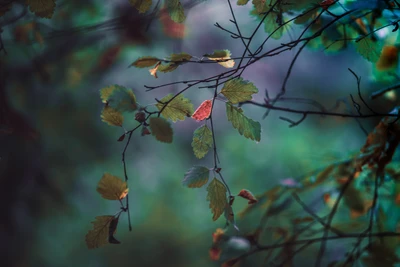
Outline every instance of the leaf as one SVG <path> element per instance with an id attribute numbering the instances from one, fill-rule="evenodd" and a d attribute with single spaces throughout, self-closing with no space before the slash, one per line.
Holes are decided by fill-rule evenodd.
<path id="1" fill-rule="evenodd" d="M 168 105 L 162 103 L 168 103 L 167 102 L 174 97 L 173 93 L 168 95 L 161 99 L 160 102 L 163 102 L 161 103 L 157 103 L 156 106 L 160 112 L 165 105 L 167 106 L 163 109 L 163 110 L 161 114 L 167 119 L 171 119 L 174 123 L 175 122 L 179 120 L 185 120 L 185 118 L 190 116 L 193 112 L 194 108 L 193 109 L 193 105 L 190 100 L 186 98 L 181 94 L 176 97 L 170 102 L 167 104 Z"/>
<path id="2" fill-rule="evenodd" d="M 212 109 L 212 100 L 206 100 L 201 103 L 201 104 L 192 115 L 192 118 L 198 121 L 201 121 L 208 118 L 210 116 Z"/>
<path id="3" fill-rule="evenodd" d="M 243 81 L 243 80 L 240 76 L 240 78 L 233 79 L 225 83 L 223 88 L 222 88 L 221 92 L 231 103 L 236 104 L 242 102 L 247 101 L 252 99 L 252 94 L 257 93 L 258 89 L 254 86 L 254 84 L 248 81 Z"/>
<path id="4" fill-rule="evenodd" d="M 126 133 L 125 135 L 125 133 L 119 137 L 117 141 L 120 142 L 122 142 L 125 138 Z"/>
<path id="5" fill-rule="evenodd" d="M 127 187 L 127 183 L 120 178 L 116 176 L 114 176 L 108 173 L 105 173 L 99 182 L 97 188 L 97 192 L 101 194 L 103 198 L 110 200 L 120 200 L 124 198 L 125 198 L 128 193 L 129 189 Z"/>
<path id="6" fill-rule="evenodd" d="M 208 57 L 209 60 L 213 60 L 217 61 L 221 60 L 225 60 L 227 61 L 223 61 L 217 63 L 226 68 L 233 68 L 235 64 L 235 61 L 233 60 L 229 60 L 227 59 L 231 59 L 231 54 L 229 50 L 215 50 L 213 54 L 206 54 L 203 56 Z"/>
<path id="7" fill-rule="evenodd" d="M 157 140 L 163 142 L 168 143 L 172 143 L 173 137 L 173 131 L 171 127 L 169 122 L 163 118 L 159 117 L 151 117 L 150 120 L 150 127 L 152 135 L 156 137 Z"/>
<path id="8" fill-rule="evenodd" d="M 172 61 L 177 62 L 184 61 L 188 61 L 193 57 L 189 54 L 184 52 L 177 54 L 173 54 L 168 58 Z"/>
<path id="9" fill-rule="evenodd" d="M 258 202 L 258 201 L 253 194 L 249 191 L 245 189 L 243 189 L 239 192 L 238 196 L 242 197 L 248 200 L 248 204 L 253 204 Z"/>
<path id="10" fill-rule="evenodd" d="M 174 70 L 178 68 L 179 65 L 174 63 L 169 63 L 166 65 L 162 65 L 162 64 L 159 66 L 158 71 L 165 73 L 174 71 Z"/>
<path id="11" fill-rule="evenodd" d="M 184 13 L 184 10 L 180 1 L 178 0 L 171 0 L 167 1 L 167 8 L 170 16 L 172 20 L 173 21 L 177 23 L 182 23 L 185 21 L 186 17 Z"/>
<path id="12" fill-rule="evenodd" d="M 362 56 L 369 61 L 374 63 L 374 62 L 378 61 L 379 58 L 381 53 L 382 48 L 379 44 L 379 43 L 372 41 L 370 38 L 366 37 L 359 41 L 354 44 L 356 48 L 356 51 Z"/>
<path id="13" fill-rule="evenodd" d="M 87 234 L 86 235 L 85 239 L 88 249 L 92 249 L 97 248 L 106 244 L 109 243 L 109 229 L 111 222 L 114 218 L 114 216 L 108 215 L 105 215 L 101 216 L 97 216 L 95 221 L 92 222 L 93 226 L 93 230 L 89 230 Z"/>
<path id="14" fill-rule="evenodd" d="M 228 121 L 230 121 L 231 122 L 233 127 L 237 129 L 239 133 L 245 137 L 253 140 L 260 141 L 261 135 L 261 127 L 260 123 L 251 119 L 246 117 L 243 113 L 242 109 L 233 106 L 229 103 L 227 103 L 226 106 L 226 110 Z"/>
<path id="15" fill-rule="evenodd" d="M 101 116 L 102 121 L 112 126 L 117 126 L 122 127 L 122 126 L 124 119 L 123 115 L 121 113 L 114 109 L 108 106 L 105 106 L 103 109 Z"/>
<path id="16" fill-rule="evenodd" d="M 397 68 L 399 56 L 399 51 L 397 47 L 393 45 L 387 45 L 383 47 L 381 54 L 378 61 L 376 62 L 376 66 L 377 70 L 382 71 L 384 71 Z"/>
<path id="17" fill-rule="evenodd" d="M 154 68 L 152 68 L 149 70 L 150 74 L 156 78 L 158 78 L 157 73 L 158 68 L 160 67 L 161 61 L 159 61 Z"/>
<path id="18" fill-rule="evenodd" d="M 152 0 L 129 0 L 130 4 L 134 7 L 140 12 L 138 13 L 143 13 L 147 12 L 150 8 L 152 4 Z M 135 25 L 138 27 L 139 27 L 139 25 Z"/>
<path id="19" fill-rule="evenodd" d="M 205 125 L 203 125 L 195 130 L 193 136 L 193 140 L 191 144 L 194 152 L 195 156 L 199 159 L 203 158 L 208 152 L 211 147 L 212 147 L 213 143 L 212 133 L 210 129 Z"/>
<path id="20" fill-rule="evenodd" d="M 136 98 L 132 90 L 119 85 L 111 85 L 100 90 L 101 99 L 111 107 L 116 110 L 120 112 L 133 111 L 137 109 Z"/>
<path id="21" fill-rule="evenodd" d="M 109 227 L 109 233 L 108 242 L 114 244 L 120 244 L 121 242 L 117 240 L 114 236 L 114 235 L 116 232 L 117 227 L 119 218 L 119 215 L 118 217 L 114 217 L 111 221 Z"/>
<path id="22" fill-rule="evenodd" d="M 206 184 L 208 182 L 209 178 L 209 169 L 205 167 L 201 166 L 193 166 L 189 171 L 185 173 L 184 178 L 182 182 L 183 185 L 188 187 L 191 188 L 199 188 Z"/>
<path id="23" fill-rule="evenodd" d="M 237 5 L 245 5 L 250 1 L 248 0 L 238 0 L 237 3 Z"/>
<path id="24" fill-rule="evenodd" d="M 252 2 L 254 6 L 256 12 L 259 13 L 265 12 L 269 9 L 268 8 L 265 4 L 266 0 L 253 0 Z"/>
<path id="25" fill-rule="evenodd" d="M 54 10 L 56 5 L 55 0 L 27 0 L 26 3 L 29 7 L 30 11 L 34 13 L 38 16 L 44 18 L 50 18 L 53 16 Z"/>
<path id="26" fill-rule="evenodd" d="M 264 29 L 266 33 L 271 34 L 271 38 L 276 39 L 276 40 L 281 38 L 283 36 L 284 30 L 284 26 L 282 26 L 284 22 L 283 19 L 281 19 L 282 21 L 279 22 L 279 19 L 278 14 L 271 12 L 266 18 L 264 21 Z"/>
<path id="27" fill-rule="evenodd" d="M 142 68 L 151 67 L 156 64 L 161 60 L 155 57 L 149 56 L 144 56 L 146 57 L 141 57 L 131 64 L 130 66 L 133 66 L 138 68 Z"/>
<path id="28" fill-rule="evenodd" d="M 226 189 L 223 183 L 218 180 L 214 178 L 207 188 L 208 193 L 207 196 L 207 201 L 209 201 L 210 202 L 209 207 L 210 207 L 213 214 L 213 220 L 216 221 L 224 211 L 227 203 L 226 194 Z"/>

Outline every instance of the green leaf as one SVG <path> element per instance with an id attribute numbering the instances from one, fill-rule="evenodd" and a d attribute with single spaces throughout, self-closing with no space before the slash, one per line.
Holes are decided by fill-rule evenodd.
<path id="1" fill-rule="evenodd" d="M 182 182 L 183 185 L 188 187 L 191 188 L 199 188 L 206 184 L 208 182 L 209 178 L 209 169 L 205 167 L 201 166 L 193 166 L 189 171 L 185 173 L 184 178 Z"/>
<path id="2" fill-rule="evenodd" d="M 277 17 L 278 18 L 276 14 L 271 12 L 266 18 L 264 21 L 264 29 L 266 33 L 271 34 L 271 38 L 275 39 L 279 39 L 283 36 L 284 30 L 284 26 L 280 27 L 282 26 L 278 23 Z M 283 18 L 281 22 L 282 24 L 284 23 Z"/>
<path id="3" fill-rule="evenodd" d="M 168 143 L 172 143 L 173 137 L 173 131 L 171 127 L 169 122 L 163 118 L 159 117 L 151 117 L 150 120 L 150 127 L 152 135 L 156 137 L 157 140 L 163 142 Z"/>
<path id="4" fill-rule="evenodd" d="M 170 60 L 175 62 L 184 61 L 188 61 L 193 57 L 189 54 L 184 52 L 177 54 L 172 54 L 169 58 Z"/>
<path id="5" fill-rule="evenodd" d="M 193 105 L 190 101 L 190 100 L 186 98 L 181 94 L 180 94 L 167 104 L 161 114 L 167 119 L 171 119 L 174 123 L 175 122 L 179 120 L 185 120 L 186 117 L 190 117 L 191 115 L 194 111 Z M 160 110 L 166 105 L 162 103 L 167 103 L 174 95 L 172 94 L 168 94 L 168 95 L 161 99 L 160 102 L 163 102 L 158 104 L 157 102 L 156 107 Z"/>
<path id="6" fill-rule="evenodd" d="M 177 23 L 182 23 L 185 21 L 186 17 L 184 13 L 184 10 L 180 1 L 178 0 L 170 0 L 168 1 L 167 2 L 167 8 L 170 16 L 173 21 Z"/>
<path id="7" fill-rule="evenodd" d="M 236 104 L 240 102 L 242 102 L 247 101 L 252 99 L 252 94 L 257 93 L 258 89 L 251 82 L 247 81 L 243 81 L 243 80 L 240 76 L 240 78 L 233 79 L 225 83 L 223 88 L 222 88 L 221 92 L 231 103 Z"/>
<path id="8" fill-rule="evenodd" d="M 109 243 L 110 225 L 114 218 L 114 216 L 109 215 L 106 215 L 102 216 L 97 216 L 95 221 L 92 222 L 93 226 L 93 230 L 89 230 L 85 238 L 86 243 L 88 248 L 91 249 L 97 248 L 104 245 Z"/>
<path id="9" fill-rule="evenodd" d="M 103 198 L 110 200 L 120 200 L 124 198 L 125 198 L 128 193 L 128 190 L 127 183 L 120 178 L 116 176 L 114 176 L 108 173 L 105 173 L 99 182 L 97 188 L 97 192 L 101 194 Z"/>
<path id="10" fill-rule="evenodd" d="M 158 71 L 165 73 L 174 71 L 174 70 L 178 68 L 179 64 L 171 63 L 169 63 L 165 65 L 160 65 L 158 69 Z"/>
<path id="11" fill-rule="evenodd" d="M 151 67 L 156 64 L 161 60 L 155 57 L 147 56 L 146 57 L 142 57 L 138 59 L 130 65 L 138 68 L 142 68 Z"/>
<path id="12" fill-rule="evenodd" d="M 369 61 L 374 63 L 375 62 L 379 59 L 382 48 L 382 46 L 377 42 L 372 41 L 370 38 L 366 37 L 359 41 L 354 43 L 357 52 L 362 56 Z"/>
<path id="13" fill-rule="evenodd" d="M 122 126 L 124 119 L 123 115 L 118 111 L 108 106 L 105 106 L 103 109 L 101 116 L 102 121 L 112 126 L 117 126 L 122 127 Z"/>
<path id="14" fill-rule="evenodd" d="M 237 3 L 237 5 L 245 5 L 250 1 L 248 0 L 238 0 Z"/>
<path id="15" fill-rule="evenodd" d="M 119 85 L 111 85 L 111 86 L 101 89 L 100 94 L 102 99 L 104 103 L 108 103 L 108 106 L 112 107 L 114 109 L 119 112 L 132 111 L 136 110 L 137 109 L 136 98 L 132 90 Z"/>
<path id="16" fill-rule="evenodd" d="M 30 11 L 34 13 L 38 16 L 44 18 L 51 18 L 53 15 L 55 8 L 56 5 L 55 0 L 27 0 L 26 3 L 29 7 Z"/>
<path id="17" fill-rule="evenodd" d="M 152 0 L 129 0 L 130 4 L 134 7 L 140 12 L 138 13 L 143 13 L 147 12 L 150 8 L 152 4 Z M 139 25 L 135 25 L 138 27 L 139 27 Z"/>
<path id="18" fill-rule="evenodd" d="M 227 103 L 226 106 L 226 110 L 228 121 L 230 121 L 231 122 L 233 127 L 237 129 L 239 133 L 245 137 L 253 140 L 260 141 L 261 135 L 261 127 L 260 123 L 251 119 L 246 117 L 243 113 L 242 109 L 233 106 L 229 103 Z"/>
<path id="19" fill-rule="evenodd" d="M 210 129 L 205 125 L 203 125 L 195 130 L 194 132 L 192 144 L 193 150 L 196 157 L 200 159 L 204 157 L 208 152 L 211 147 L 212 147 L 213 143 L 212 133 Z"/>
<path id="20" fill-rule="evenodd" d="M 213 221 L 217 220 L 224 211 L 227 203 L 226 194 L 227 191 L 223 183 L 218 180 L 214 178 L 207 188 L 208 193 L 207 196 L 207 201 L 211 202 L 210 203 L 209 206 L 213 214 Z"/>

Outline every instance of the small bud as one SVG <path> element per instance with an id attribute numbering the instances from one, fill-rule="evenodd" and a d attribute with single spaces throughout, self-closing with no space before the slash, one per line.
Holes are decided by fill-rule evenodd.
<path id="1" fill-rule="evenodd" d="M 142 136 L 149 135 L 151 134 L 148 128 L 147 127 L 143 127 L 142 130 L 141 134 Z"/>

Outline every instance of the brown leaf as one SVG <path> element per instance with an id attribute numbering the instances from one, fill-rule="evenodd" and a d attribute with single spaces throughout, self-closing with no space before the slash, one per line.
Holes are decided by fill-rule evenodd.
<path id="1" fill-rule="evenodd" d="M 253 204 L 258 202 L 258 201 L 253 194 L 249 191 L 245 189 L 243 189 L 239 192 L 238 196 L 240 196 L 248 200 L 249 200 L 248 204 Z"/>

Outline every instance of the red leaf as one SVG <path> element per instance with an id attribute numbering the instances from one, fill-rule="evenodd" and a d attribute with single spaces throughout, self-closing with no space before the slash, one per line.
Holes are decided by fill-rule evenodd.
<path id="1" fill-rule="evenodd" d="M 245 189 L 243 189 L 239 192 L 238 196 L 240 196 L 244 198 L 249 200 L 248 204 L 253 204 L 258 202 L 258 201 L 251 192 Z"/>
<path id="2" fill-rule="evenodd" d="M 212 108 L 212 100 L 206 100 L 196 109 L 197 110 L 193 113 L 192 118 L 198 121 L 201 121 L 208 118 L 210 116 Z"/>
<path id="3" fill-rule="evenodd" d="M 221 253 L 221 249 L 216 247 L 214 247 L 210 249 L 209 252 L 210 258 L 215 261 L 219 260 Z"/>
<path id="4" fill-rule="evenodd" d="M 186 27 L 184 23 L 177 23 L 173 21 L 170 17 L 166 8 L 162 8 L 160 12 L 161 12 L 160 21 L 162 25 L 164 33 L 169 37 L 174 38 L 181 39 L 185 37 L 186 33 Z"/>
<path id="5" fill-rule="evenodd" d="M 325 0 L 321 2 L 320 5 L 322 8 L 326 10 L 327 8 L 335 2 L 335 0 Z"/>

